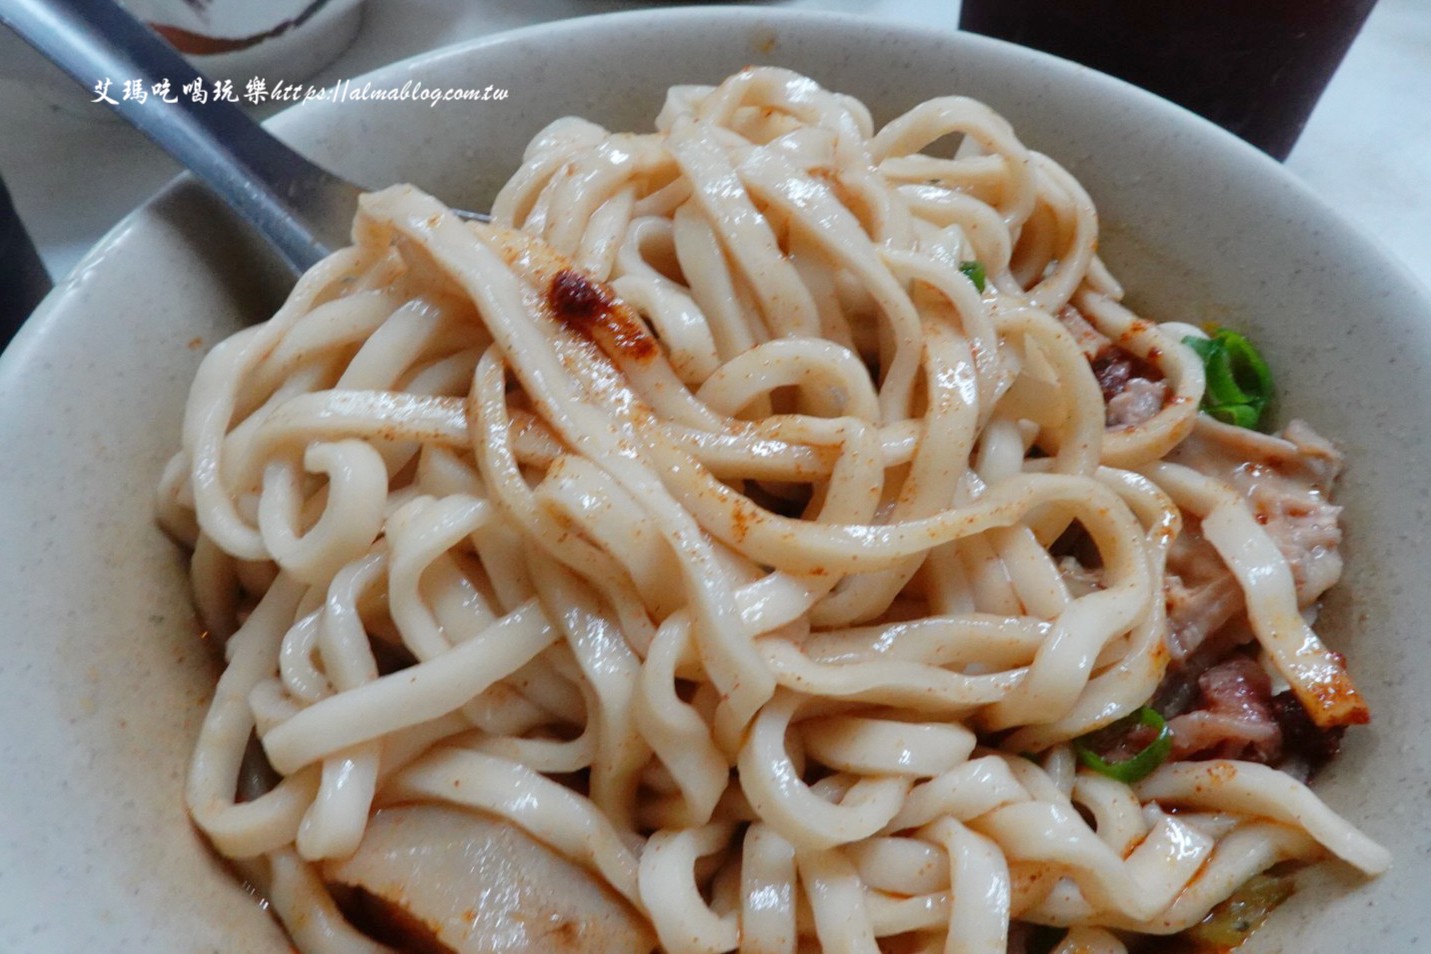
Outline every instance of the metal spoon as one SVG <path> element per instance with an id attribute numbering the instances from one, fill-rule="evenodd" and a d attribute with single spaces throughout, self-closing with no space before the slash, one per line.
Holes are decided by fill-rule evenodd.
<path id="1" fill-rule="evenodd" d="M 346 245 L 359 194 L 365 190 L 311 162 L 265 131 L 233 102 L 211 99 L 204 104 L 178 94 L 184 85 L 198 79 L 209 90 L 214 85 L 163 40 L 111 0 L 0 0 L 0 20 L 94 94 L 105 77 L 141 80 L 146 91 L 167 78 L 177 101 L 162 101 L 152 94 L 143 102 L 122 98 L 117 88 L 110 96 L 111 108 L 153 140 L 212 189 L 225 202 L 258 229 L 296 273 L 302 273 L 335 248 Z M 486 215 L 458 211 L 464 217 L 486 220 Z"/>

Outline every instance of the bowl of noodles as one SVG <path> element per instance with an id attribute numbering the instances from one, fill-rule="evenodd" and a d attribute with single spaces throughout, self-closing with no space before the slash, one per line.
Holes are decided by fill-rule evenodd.
<path id="1" fill-rule="evenodd" d="M 1191 114 L 1086 69 L 983 38 L 767 9 L 686 9 L 616 15 L 519 31 L 385 68 L 372 85 L 507 89 L 507 98 L 464 103 L 309 102 L 274 119 L 276 132 L 373 190 L 358 209 L 352 242 L 294 284 L 189 181 L 179 180 L 115 229 L 54 294 L 0 361 L 0 433 L 8 450 L 0 525 L 14 557 L 0 603 L 13 637 L 0 673 L 7 733 L 0 947 L 31 950 L 1052 951 L 1415 950 L 1431 828 L 1417 804 L 1431 785 L 1431 745 L 1413 717 L 1431 672 L 1416 640 L 1431 606 L 1417 547 L 1431 485 L 1423 463 L 1431 392 L 1431 305 L 1423 291 L 1276 164 Z M 491 208 L 492 224 L 465 223 L 452 208 Z"/>

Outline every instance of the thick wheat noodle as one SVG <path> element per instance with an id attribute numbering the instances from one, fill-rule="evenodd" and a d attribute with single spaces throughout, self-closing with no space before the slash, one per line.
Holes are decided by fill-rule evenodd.
<path id="1" fill-rule="evenodd" d="M 1081 185 L 1049 158 L 1026 150 L 1005 120 L 968 98 L 931 99 L 876 131 L 865 107 L 788 71 L 750 68 L 717 87 L 672 88 L 652 134 L 613 134 L 583 120 L 561 119 L 540 134 L 494 206 L 496 225 L 470 225 L 421 192 L 402 185 L 364 198 L 349 247 L 307 273 L 276 316 L 221 343 L 203 361 L 160 497 L 165 524 L 192 548 L 196 603 L 228 659 L 194 755 L 186 797 L 197 825 L 259 885 L 304 951 L 375 950 L 328 896 L 321 865 L 354 852 L 374 811 L 401 802 L 451 803 L 502 817 L 573 860 L 648 920 L 665 951 L 877 951 L 894 935 L 907 951 L 1003 952 L 1025 921 L 1073 927 L 1056 952 L 1122 952 L 1121 932 L 1172 933 L 1194 923 L 1252 874 L 1280 861 L 1334 855 L 1372 875 L 1390 858 L 1287 774 L 1247 763 L 1171 763 L 1133 787 L 1079 767 L 1070 742 L 1145 705 L 1168 667 L 1163 589 L 1167 551 L 1191 513 L 1244 589 L 1250 629 L 1315 718 L 1329 726 L 1365 716 L 1344 669 L 1299 615 L 1286 562 L 1231 486 L 1161 459 L 1190 433 L 1204 385 L 1200 361 L 1170 332 L 1120 305 L 1121 289 L 1096 255 L 1098 215 Z M 1082 351 L 1055 315 L 1067 306 L 1164 376 L 1170 396 L 1151 420 L 1106 430 L 1104 400 Z M 1072 591 L 1049 548 L 1076 521 L 1100 556 L 1099 586 Z M 265 792 L 236 795 L 252 737 L 281 778 Z M 977 259 L 988 273 L 982 293 L 960 268 Z"/>

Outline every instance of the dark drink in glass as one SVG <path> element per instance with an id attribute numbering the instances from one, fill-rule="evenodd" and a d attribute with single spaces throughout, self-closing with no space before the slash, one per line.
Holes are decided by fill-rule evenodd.
<path id="1" fill-rule="evenodd" d="M 31 240 L 24 228 L 12 204 L 4 183 L 0 179 L 0 351 L 4 350 L 10 339 L 30 313 L 51 288 L 51 281 Z"/>
<path id="2" fill-rule="evenodd" d="M 1119 77 L 1194 110 L 1281 160 L 1289 153 L 1316 102 L 1376 0 L 963 0 L 960 28 L 1049 52 Z"/>

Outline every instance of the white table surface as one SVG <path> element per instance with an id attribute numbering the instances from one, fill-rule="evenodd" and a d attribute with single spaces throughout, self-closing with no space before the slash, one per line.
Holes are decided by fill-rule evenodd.
<path id="1" fill-rule="evenodd" d="M 1431 287 L 1431 0 L 1381 0 L 1321 100 L 1286 166 L 1403 262 L 1422 283 Z M 112 118 L 101 118 L 80 87 L 58 85 L 48 65 L 10 37 L 0 37 L 0 172 L 51 273 L 64 276 L 86 250 L 177 171 L 175 164 L 139 135 Z M 324 85 L 441 45 L 516 27 L 579 15 L 660 5 L 629 0 L 369 0 L 361 31 L 351 48 L 312 81 Z M 836 11 L 953 30 L 958 20 L 958 0 L 786 0 L 765 5 Z"/>

